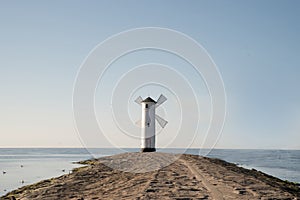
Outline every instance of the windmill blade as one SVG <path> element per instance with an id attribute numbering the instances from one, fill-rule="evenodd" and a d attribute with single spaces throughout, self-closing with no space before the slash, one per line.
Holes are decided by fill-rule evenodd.
<path id="1" fill-rule="evenodd" d="M 144 99 L 140 96 L 136 98 L 138 99 L 135 100 L 136 103 L 140 105 L 143 100 Z"/>
<path id="2" fill-rule="evenodd" d="M 161 94 L 158 99 L 156 105 L 155 103 L 156 107 L 157 107 L 164 103 L 167 99 L 164 95 Z"/>
<path id="3" fill-rule="evenodd" d="M 168 122 L 169 121 L 164 120 L 164 119 L 157 115 L 155 115 L 155 118 L 161 127 L 164 128 Z"/>

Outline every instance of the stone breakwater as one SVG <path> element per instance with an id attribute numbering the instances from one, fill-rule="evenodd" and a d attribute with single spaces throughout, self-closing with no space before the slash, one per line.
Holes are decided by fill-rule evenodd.
<path id="1" fill-rule="evenodd" d="M 91 160 L 83 161 L 79 163 L 87 165 L 76 169 L 72 173 L 43 181 L 17 189 L 0 198 L 2 199 L 43 199 L 47 200 L 58 199 L 72 199 L 76 200 L 91 199 L 242 199 L 300 199 L 300 192 L 299 185 L 285 181 L 279 179 L 255 170 L 249 170 L 221 160 L 192 155 L 183 154 L 183 155 L 160 153 L 127 153 Z"/>

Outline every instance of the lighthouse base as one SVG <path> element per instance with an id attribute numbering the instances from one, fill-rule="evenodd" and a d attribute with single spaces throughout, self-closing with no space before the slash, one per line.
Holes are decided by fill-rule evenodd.
<path id="1" fill-rule="evenodd" d="M 154 148 L 143 148 L 142 147 L 141 152 L 154 152 L 157 150 Z"/>

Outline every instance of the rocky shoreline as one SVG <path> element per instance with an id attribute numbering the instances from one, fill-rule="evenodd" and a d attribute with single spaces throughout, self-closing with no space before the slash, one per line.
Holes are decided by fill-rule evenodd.
<path id="1" fill-rule="evenodd" d="M 48 200 L 53 199 L 128 199 L 300 199 L 300 189 L 298 184 L 284 181 L 253 169 L 249 170 L 221 160 L 186 154 L 180 155 L 175 154 L 157 153 L 127 153 L 79 162 L 86 165 L 86 166 L 75 169 L 72 173 L 43 181 L 17 189 L 0 198 L 1 199 L 44 199 Z"/>

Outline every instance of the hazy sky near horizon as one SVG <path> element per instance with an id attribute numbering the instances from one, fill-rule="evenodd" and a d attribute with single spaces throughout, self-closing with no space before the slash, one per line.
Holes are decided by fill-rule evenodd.
<path id="1" fill-rule="evenodd" d="M 295 0 L 280 1 L 276 0 L 256 1 L 182 1 L 174 0 L 132 1 L 30 1 L 0 1 L 0 134 L 0 147 L 83 147 L 75 130 L 72 109 L 72 91 L 77 72 L 84 59 L 95 46 L 110 36 L 129 29 L 144 27 L 162 27 L 176 30 L 191 36 L 206 49 L 218 67 L 223 79 L 227 96 L 227 117 L 222 135 L 216 147 L 221 148 L 261 148 L 284 149 L 300 149 L 300 54 L 300 2 Z M 167 55 L 153 53 L 156 61 L 169 60 Z M 196 140 L 192 147 L 198 147 L 200 141 Z M 134 147 L 140 143 L 134 143 L 124 145 Z M 182 65 L 181 70 L 192 76 Z M 125 59 L 123 64 L 128 65 L 130 61 Z M 134 55 L 143 57 L 148 53 Z M 102 108 L 96 105 L 100 114 Z M 179 143 L 173 147 L 180 147 Z M 162 109 L 161 114 L 167 111 Z M 122 140 L 117 144 L 122 145 Z"/>

